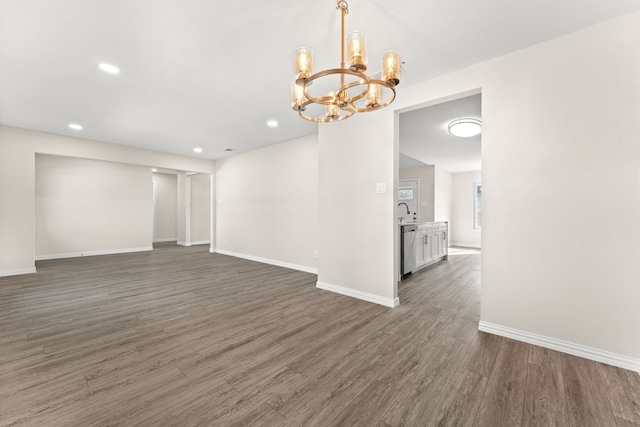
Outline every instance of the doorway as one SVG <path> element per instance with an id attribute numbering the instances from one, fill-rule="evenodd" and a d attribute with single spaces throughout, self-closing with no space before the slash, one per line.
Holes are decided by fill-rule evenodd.
<path id="1" fill-rule="evenodd" d="M 447 221 L 449 230 L 448 246 L 458 246 L 476 248 L 481 248 L 481 233 L 477 218 L 476 196 L 481 180 L 481 133 L 464 137 L 457 136 L 449 129 L 451 124 L 463 119 L 467 119 L 481 123 L 482 94 L 478 91 L 474 94 L 454 98 L 450 97 L 437 103 L 408 111 L 399 114 L 399 170 L 397 216 L 413 219 L 413 212 L 417 212 L 419 207 L 418 221 L 435 222 Z M 411 207 L 412 200 L 400 200 L 404 196 L 409 197 L 411 191 L 403 184 L 414 179 L 420 179 L 420 196 L 417 208 L 410 209 L 411 214 L 407 215 L 404 203 Z"/>

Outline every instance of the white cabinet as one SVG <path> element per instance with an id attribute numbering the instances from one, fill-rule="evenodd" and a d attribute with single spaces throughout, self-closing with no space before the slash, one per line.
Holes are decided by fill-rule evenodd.
<path id="1" fill-rule="evenodd" d="M 430 261 L 431 257 L 431 249 L 429 245 L 429 236 L 424 230 L 420 231 L 419 229 L 418 234 L 417 248 L 418 262 L 418 268 L 425 264 L 425 263 Z"/>
<path id="2" fill-rule="evenodd" d="M 447 257 L 448 255 L 448 240 L 447 236 L 448 230 L 448 226 L 447 222 L 434 222 L 432 223 L 421 223 L 418 227 L 418 234 L 416 244 L 417 265 L 416 270 L 430 265 Z"/>
<path id="3" fill-rule="evenodd" d="M 432 259 L 437 258 L 448 255 L 447 244 L 447 231 L 441 229 L 433 232 L 431 236 L 431 255 Z"/>

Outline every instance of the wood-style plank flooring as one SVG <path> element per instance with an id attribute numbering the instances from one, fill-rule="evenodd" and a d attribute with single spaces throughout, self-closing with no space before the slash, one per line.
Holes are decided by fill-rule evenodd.
<path id="1" fill-rule="evenodd" d="M 210 253 L 207 246 L 184 247 L 161 243 L 153 252 L 37 262 L 38 274 L 0 278 L 0 425 L 59 426 L 302 426 L 513 426 L 640 427 L 640 377 L 635 373 L 477 331 L 479 316 L 479 253 L 454 255 L 400 283 L 401 308 L 391 309 L 317 289 L 314 275 Z"/>

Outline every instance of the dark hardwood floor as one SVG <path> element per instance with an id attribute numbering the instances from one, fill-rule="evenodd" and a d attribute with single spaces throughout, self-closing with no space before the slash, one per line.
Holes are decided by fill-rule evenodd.
<path id="1" fill-rule="evenodd" d="M 210 253 L 207 246 L 183 247 L 162 243 L 151 253 L 116 255 L 37 262 L 38 274 L 0 278 L 0 425 L 61 426 L 207 426 L 211 425 L 266 426 L 511 426 L 640 427 L 640 377 L 635 373 L 477 331 L 479 316 L 479 254 L 458 254 L 410 278 L 399 285 L 401 307 L 392 309 L 316 289 L 314 275 Z"/>

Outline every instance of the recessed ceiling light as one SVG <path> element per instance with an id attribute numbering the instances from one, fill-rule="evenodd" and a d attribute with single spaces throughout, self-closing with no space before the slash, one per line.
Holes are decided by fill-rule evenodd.
<path id="1" fill-rule="evenodd" d="M 196 153 L 202 153 L 203 151 L 203 149 L 199 147 L 197 147 L 192 150 Z"/>
<path id="2" fill-rule="evenodd" d="M 71 123 L 67 126 L 71 129 L 76 130 L 82 130 L 83 128 L 80 124 L 72 123 Z"/>
<path id="3" fill-rule="evenodd" d="M 120 69 L 116 66 L 111 64 L 105 63 L 99 63 L 99 68 L 103 71 L 110 74 L 118 74 L 120 73 Z"/>
<path id="4" fill-rule="evenodd" d="M 278 121 L 272 119 L 267 121 L 267 126 L 273 128 L 278 126 Z"/>
<path id="5" fill-rule="evenodd" d="M 153 172 L 157 172 L 157 169 L 156 168 L 152 168 L 151 171 Z"/>
<path id="6" fill-rule="evenodd" d="M 449 134 L 459 137 L 471 137 L 480 134 L 482 129 L 480 120 L 473 118 L 462 118 L 451 121 L 448 125 Z"/>

